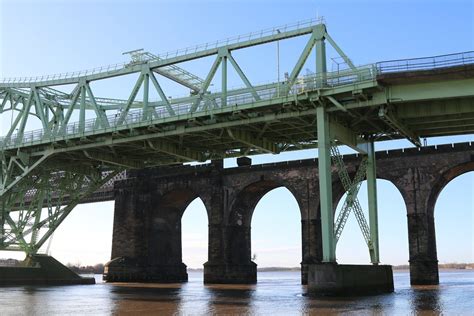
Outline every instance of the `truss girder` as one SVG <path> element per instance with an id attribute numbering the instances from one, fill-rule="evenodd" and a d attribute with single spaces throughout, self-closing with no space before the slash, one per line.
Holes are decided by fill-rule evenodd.
<path id="1" fill-rule="evenodd" d="M 79 202 L 102 186 L 116 175 L 118 171 L 101 172 L 93 167 L 85 174 L 51 169 L 28 176 L 12 190 L 0 196 L 0 219 L 1 229 L 3 233 L 0 237 L 0 250 L 11 250 L 22 251 L 28 254 L 35 254 Z"/>
<path id="2" fill-rule="evenodd" d="M 16 186 L 36 169 L 40 166 L 53 154 L 51 150 L 48 150 L 39 155 L 31 156 L 18 150 L 17 154 L 13 156 L 6 156 L 3 152 L 0 156 L 1 161 L 0 170 L 0 197 L 1 197 Z"/>
<path id="3" fill-rule="evenodd" d="M 365 178 L 367 167 L 367 156 L 364 156 L 355 175 L 353 180 L 351 180 L 341 154 L 336 146 L 331 146 L 331 158 L 335 166 L 336 166 L 339 177 L 347 195 L 342 208 L 338 216 L 335 224 L 334 237 L 336 244 L 339 239 L 349 216 L 350 212 L 353 211 L 362 233 L 362 234 L 369 249 L 369 252 L 373 253 L 373 246 L 371 232 L 360 204 L 357 197 L 361 182 Z"/>
<path id="4" fill-rule="evenodd" d="M 419 136 L 414 133 L 411 129 L 397 119 L 393 112 L 390 108 L 386 106 L 382 106 L 380 109 L 378 114 L 381 119 L 391 128 L 405 137 L 417 147 L 421 147 L 421 142 Z"/>
<path id="5" fill-rule="evenodd" d="M 228 132 L 229 137 L 244 145 L 249 148 L 254 149 L 258 152 L 265 153 L 270 153 L 274 154 L 279 153 L 280 150 L 276 144 L 263 137 L 256 137 L 251 133 L 247 131 L 236 129 L 227 129 L 227 134 Z"/>

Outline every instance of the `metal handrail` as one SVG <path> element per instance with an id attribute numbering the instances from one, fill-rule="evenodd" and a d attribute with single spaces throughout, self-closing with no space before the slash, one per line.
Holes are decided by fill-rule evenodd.
<path id="1" fill-rule="evenodd" d="M 161 59 L 166 59 L 184 55 L 225 45 L 237 44 L 247 40 L 258 39 L 266 36 L 277 35 L 279 32 L 292 31 L 316 25 L 324 22 L 324 18 L 320 16 L 320 18 L 301 21 L 291 24 L 271 28 L 227 38 L 225 39 L 189 47 L 156 55 L 155 57 Z M 91 69 L 70 72 L 66 72 L 48 75 L 27 77 L 18 77 L 4 78 L 0 79 L 0 83 L 30 83 L 64 79 L 73 79 L 96 74 L 105 73 L 118 70 L 125 68 L 131 64 L 130 62 L 123 62 L 114 64 L 102 66 Z M 147 62 L 154 59 L 144 60 L 144 62 Z"/>
<path id="2" fill-rule="evenodd" d="M 387 73 L 433 69 L 474 64 L 474 51 L 438 56 L 389 61 L 386 61 L 359 67 L 354 70 L 350 69 L 322 74 L 315 74 L 298 78 L 290 90 L 289 94 L 297 94 L 323 88 L 328 88 L 376 79 L 378 75 Z M 119 115 L 107 116 L 107 120 L 111 128 L 97 128 L 100 123 L 97 118 L 86 120 L 83 126 L 79 126 L 79 122 L 70 123 L 65 128 L 64 135 L 45 135 L 43 130 L 36 130 L 24 133 L 21 139 L 15 134 L 8 138 L 0 137 L 0 148 L 14 147 L 23 144 L 30 144 L 47 139 L 51 140 L 73 138 L 89 132 L 100 132 L 104 130 L 115 130 L 124 126 L 128 127 L 132 124 L 136 124 L 151 120 L 149 114 L 140 109 L 130 111 L 123 122 L 117 119 Z M 233 89 L 228 91 L 227 106 L 239 106 L 256 102 L 250 89 L 235 89 L 240 90 L 238 94 L 232 94 Z M 278 92 L 278 85 L 283 85 L 287 82 L 277 82 L 261 86 L 254 87 L 261 100 L 268 100 L 279 97 Z M 191 114 L 191 108 L 196 98 L 185 98 L 181 103 L 176 103 L 171 105 L 178 120 L 183 115 Z M 201 100 L 195 113 L 208 111 L 206 102 L 210 99 L 220 107 L 222 103 L 221 94 L 217 92 L 207 96 Z M 155 107 L 156 115 L 160 120 L 171 116 L 164 106 Z"/>
<path id="3" fill-rule="evenodd" d="M 110 115 L 106 117 L 110 127 L 106 128 L 96 128 L 101 125 L 99 119 L 95 118 L 84 121 L 83 126 L 78 122 L 74 122 L 66 125 L 61 135 L 47 134 L 41 129 L 25 132 L 21 138 L 15 133 L 8 138 L 4 137 L 0 137 L 0 148 L 6 148 L 30 144 L 47 140 L 54 141 L 60 139 L 65 139 L 77 137 L 90 132 L 99 132 L 109 130 L 114 130 L 124 127 L 128 127 L 132 124 L 137 124 L 153 120 L 149 112 L 145 113 L 142 109 L 138 109 L 129 111 L 124 121 L 120 123 L 120 114 Z M 338 86 L 366 80 L 373 80 L 375 77 L 375 73 L 370 65 L 359 68 L 360 71 L 345 71 L 337 73 L 328 73 L 324 76 L 320 75 L 311 75 L 299 78 L 290 90 L 289 94 L 293 95 L 326 87 Z M 256 102 L 252 94 L 250 89 L 237 89 L 243 91 L 233 96 L 230 89 L 226 104 L 229 106 L 239 106 L 249 104 Z M 278 94 L 278 85 L 287 84 L 284 82 L 270 84 L 264 85 L 264 88 L 257 86 L 255 88 L 261 100 L 268 100 L 280 97 Z M 191 108 L 196 98 L 187 98 L 181 103 L 171 105 L 175 113 L 174 117 L 180 118 L 180 116 L 191 114 Z M 195 113 L 210 111 L 207 107 L 210 98 L 220 108 L 222 103 L 221 93 L 215 93 L 205 97 L 199 104 Z M 172 117 L 164 106 L 154 107 L 155 117 L 162 119 Z"/>
<path id="4" fill-rule="evenodd" d="M 442 68 L 474 64 L 474 51 L 469 51 L 467 52 L 457 53 L 427 57 L 384 61 L 376 63 L 377 72 L 380 74 L 387 73 L 409 71 L 416 71 Z"/>

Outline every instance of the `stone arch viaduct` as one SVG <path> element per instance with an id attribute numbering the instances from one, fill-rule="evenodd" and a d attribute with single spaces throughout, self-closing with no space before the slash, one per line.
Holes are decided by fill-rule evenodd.
<path id="1" fill-rule="evenodd" d="M 322 255 L 320 214 L 317 159 L 223 168 L 223 161 L 214 161 L 207 165 L 170 167 L 129 172 L 126 179 L 115 182 L 114 190 L 115 208 L 113 235 L 112 258 L 106 269 L 106 279 L 112 281 L 187 281 L 186 266 L 182 263 L 181 248 L 181 218 L 189 203 L 199 196 L 206 208 L 209 226 L 208 260 L 204 265 L 204 282 L 209 283 L 256 283 L 256 264 L 251 261 L 251 220 L 256 204 L 269 191 L 278 187 L 286 187 L 294 196 L 298 203 L 301 215 L 302 249 L 302 284 L 307 283 L 307 265 L 321 261 Z M 439 283 L 435 232 L 434 209 L 438 195 L 446 184 L 459 175 L 474 170 L 474 143 L 459 143 L 446 145 L 377 152 L 377 178 L 390 181 L 400 191 L 406 206 L 409 240 L 410 275 L 412 284 L 435 284 Z M 334 170 L 333 176 L 334 204 L 335 206 L 345 193 Z M 345 155 L 344 159 L 349 172 L 354 175 L 361 158 L 356 155 Z"/>

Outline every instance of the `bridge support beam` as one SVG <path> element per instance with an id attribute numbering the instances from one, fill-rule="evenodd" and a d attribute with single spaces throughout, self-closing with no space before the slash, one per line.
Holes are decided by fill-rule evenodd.
<path id="1" fill-rule="evenodd" d="M 404 188 L 404 192 L 407 209 L 407 216 L 409 240 L 410 266 L 410 280 L 412 285 L 424 285 L 439 284 L 439 278 L 435 231 L 434 210 L 434 204 L 431 208 L 428 202 L 428 198 L 432 193 L 433 185 L 429 180 L 430 170 L 419 168 L 408 170 L 408 175 L 411 179 L 411 183 Z"/>
<path id="2" fill-rule="evenodd" d="M 332 201 L 332 183 L 331 156 L 330 149 L 331 145 L 330 141 L 329 124 L 329 117 L 324 107 L 317 107 L 317 125 L 318 147 L 318 162 L 319 182 L 321 213 L 321 224 L 323 251 L 323 262 L 336 262 L 334 230 L 334 217 Z"/>
<path id="3" fill-rule="evenodd" d="M 204 283 L 217 284 L 253 284 L 257 282 L 257 265 L 251 259 L 251 230 L 249 226 L 235 224 L 219 229 L 212 229 L 217 233 L 223 233 L 219 235 L 210 236 L 209 245 L 210 243 L 210 253 L 212 248 L 213 240 L 217 239 L 224 240 L 223 257 L 211 259 L 204 265 Z"/>
<path id="4" fill-rule="evenodd" d="M 378 223 L 377 193 L 376 182 L 376 159 L 375 154 L 374 143 L 372 139 L 368 146 L 367 178 L 368 205 L 369 213 L 369 220 L 371 247 L 369 248 L 371 260 L 372 264 L 376 265 L 380 262 L 379 253 L 379 246 Z"/>
<path id="5" fill-rule="evenodd" d="M 409 247 L 410 281 L 412 285 L 428 285 L 439 284 L 439 278 L 434 217 L 434 201 L 430 200 L 430 197 L 437 196 L 443 186 L 436 185 L 441 173 L 438 168 L 443 168 L 447 162 L 442 158 L 430 159 L 423 161 L 423 166 L 407 167 L 387 173 L 391 181 L 395 184 L 402 194 L 407 208 L 407 216 Z"/>
<path id="6" fill-rule="evenodd" d="M 115 207 L 112 252 L 112 260 L 107 263 L 104 273 L 104 280 L 110 282 L 185 282 L 188 278 L 185 265 L 182 261 L 181 244 L 181 210 L 159 208 L 160 204 L 157 198 L 157 194 L 147 187 L 147 183 L 142 183 L 136 183 L 126 188 L 116 188 L 115 197 Z"/>
<path id="7" fill-rule="evenodd" d="M 433 216 L 429 216 L 426 214 L 408 214 L 409 250 L 410 254 L 409 265 L 410 263 L 410 281 L 412 285 L 434 285 L 439 284 L 439 276 L 437 255 L 435 235 L 434 231 L 435 227 Z"/>
<path id="8" fill-rule="evenodd" d="M 321 221 L 320 217 L 315 219 L 306 219 L 302 220 L 302 224 L 301 228 L 302 234 L 302 255 L 303 259 L 301 263 L 301 283 L 304 285 L 308 284 L 309 265 L 321 262 L 322 255 L 321 242 Z"/>
<path id="9" fill-rule="evenodd" d="M 392 266 L 379 265 L 377 204 L 376 183 L 375 155 L 373 141 L 369 144 L 367 152 L 368 156 L 367 169 L 370 225 L 370 233 L 362 214 L 357 213 L 358 220 L 369 248 L 372 265 L 339 265 L 336 261 L 336 237 L 334 227 L 333 191 L 331 160 L 331 142 L 329 117 L 324 107 L 317 107 L 318 164 L 321 216 L 321 223 L 323 254 L 323 262 L 309 264 L 307 274 L 308 292 L 313 294 L 336 295 L 358 293 L 370 294 L 375 293 L 394 292 Z M 346 182 L 345 189 L 348 194 L 358 194 L 352 189 L 360 182 L 360 177 L 356 176 L 352 185 L 347 175 L 340 179 Z M 342 161 L 338 164 L 338 168 L 345 167 Z M 340 153 L 336 150 L 336 158 Z M 356 201 L 358 200 L 352 200 L 353 205 Z M 358 208 L 356 212 L 362 212 Z"/>

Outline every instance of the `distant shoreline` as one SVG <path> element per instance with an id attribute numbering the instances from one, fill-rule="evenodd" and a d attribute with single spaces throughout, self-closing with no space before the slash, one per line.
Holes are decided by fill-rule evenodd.
<path id="1" fill-rule="evenodd" d="M 82 266 L 67 264 L 70 269 L 77 273 L 95 273 L 99 274 L 103 273 L 104 265 L 102 264 L 97 264 L 93 266 Z M 439 270 L 461 270 L 474 271 L 474 263 L 448 263 L 444 264 L 438 264 Z M 261 267 L 256 269 L 259 272 L 297 272 L 301 271 L 301 267 Z M 0 266 L 16 266 L 21 265 L 21 261 L 16 260 L 12 259 L 0 259 Z M 392 267 L 394 271 L 409 271 L 409 265 L 393 265 Z M 188 268 L 187 271 L 190 272 L 202 272 L 204 268 Z"/>

